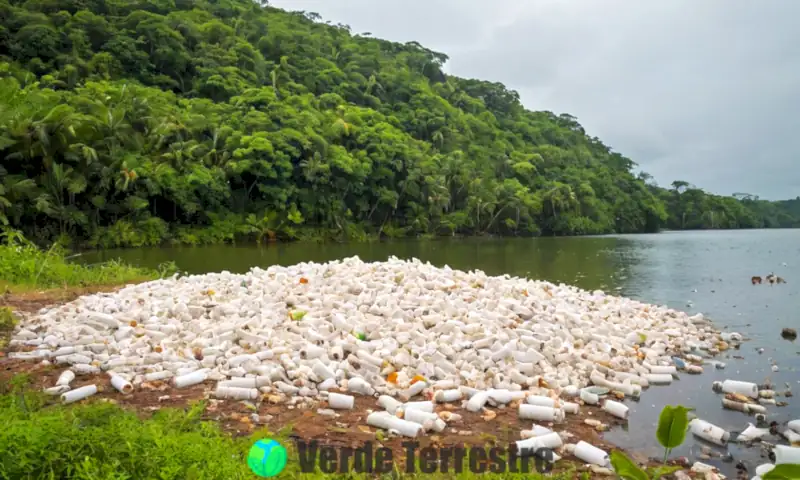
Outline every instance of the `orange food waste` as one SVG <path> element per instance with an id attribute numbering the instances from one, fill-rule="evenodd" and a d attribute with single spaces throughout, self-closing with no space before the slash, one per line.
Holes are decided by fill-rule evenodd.
<path id="1" fill-rule="evenodd" d="M 397 372 L 391 372 L 387 377 L 387 381 L 390 383 L 396 384 L 397 380 L 397 376 L 398 376 Z"/>
<path id="2" fill-rule="evenodd" d="M 306 277 L 301 277 L 299 281 L 300 284 L 306 284 L 308 283 L 308 279 L 304 278 Z"/>
<path id="3" fill-rule="evenodd" d="M 549 386 L 547 382 L 542 378 L 539 378 L 538 381 L 538 387 L 541 388 L 549 388 Z"/>
<path id="4" fill-rule="evenodd" d="M 412 379 L 410 383 L 412 385 L 420 381 L 424 381 L 425 379 L 423 376 L 419 375 L 415 375 Z"/>

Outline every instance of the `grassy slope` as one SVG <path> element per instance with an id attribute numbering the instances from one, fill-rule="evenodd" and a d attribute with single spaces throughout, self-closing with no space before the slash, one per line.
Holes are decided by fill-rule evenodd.
<path id="1" fill-rule="evenodd" d="M 174 272 L 173 266 L 166 265 L 158 271 L 131 266 L 118 261 L 114 261 L 88 266 L 70 262 L 65 251 L 57 243 L 46 250 L 42 250 L 15 232 L 6 232 L 0 238 L 3 242 L 0 246 L 0 291 L 16 293 L 34 290 L 76 287 L 111 286 L 154 279 L 161 275 Z"/>

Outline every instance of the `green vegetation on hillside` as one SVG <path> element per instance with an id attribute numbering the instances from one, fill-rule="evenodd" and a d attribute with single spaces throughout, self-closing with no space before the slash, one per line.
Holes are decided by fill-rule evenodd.
<path id="1" fill-rule="evenodd" d="M 516 93 L 497 83 L 446 76 L 441 69 L 447 57 L 413 42 L 401 44 L 351 34 L 348 27 L 326 25 L 314 14 L 291 13 L 245 0 L 0 0 L 0 145 L 0 220 L 40 243 L 62 236 L 86 245 L 103 247 L 153 245 L 168 241 L 191 244 L 231 241 L 236 238 L 269 239 L 319 238 L 343 240 L 382 236 L 473 234 L 537 235 L 656 231 L 661 228 L 797 226 L 798 218 L 767 202 L 747 203 L 688 190 L 680 195 L 650 186 L 632 173 L 635 163 L 586 134 L 573 116 L 524 110 Z"/>

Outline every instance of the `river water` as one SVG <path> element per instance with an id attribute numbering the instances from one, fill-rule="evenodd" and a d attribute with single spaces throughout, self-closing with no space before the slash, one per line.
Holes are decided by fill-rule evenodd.
<path id="1" fill-rule="evenodd" d="M 606 433 L 606 437 L 617 445 L 657 457 L 663 453 L 653 436 L 660 411 L 665 404 L 682 404 L 696 409 L 699 417 L 736 433 L 755 420 L 746 414 L 721 409 L 721 397 L 711 392 L 711 382 L 728 378 L 761 383 L 769 380 L 781 391 L 788 382 L 796 396 L 778 399 L 790 402 L 788 407 L 769 407 L 769 419 L 783 422 L 800 417 L 800 345 L 780 338 L 782 327 L 800 328 L 800 229 L 699 232 L 666 232 L 660 234 L 562 238 L 515 239 L 454 239 L 427 241 L 403 241 L 357 244 L 304 244 L 153 248 L 91 252 L 80 257 L 87 263 L 116 258 L 138 265 L 153 267 L 165 261 L 175 261 L 184 272 L 199 273 L 222 271 L 245 272 L 253 266 L 288 265 L 306 261 L 322 262 L 357 255 L 364 261 L 381 261 L 392 255 L 404 258 L 414 257 L 441 266 L 445 265 L 462 270 L 479 269 L 493 275 L 508 274 L 576 285 L 588 289 L 596 289 L 693 313 L 702 312 L 720 328 L 741 333 L 751 340 L 723 356 L 728 368 L 719 371 L 707 366 L 703 376 L 684 375 L 670 386 L 645 389 L 639 402 L 627 402 L 632 411 L 627 429 Z M 757 448 L 742 448 L 734 445 L 727 447 L 733 457 L 748 464 L 751 477 L 755 466 L 763 462 Z M 764 277 L 771 271 L 787 280 L 787 284 L 753 286 L 749 279 L 755 275 Z M 700 443 L 689 435 L 685 444 L 672 454 L 693 456 L 699 452 Z M 733 464 L 714 459 L 705 461 L 721 468 L 729 477 L 733 472 Z M 777 363 L 780 371 L 772 372 L 770 359 Z M 779 438 L 767 437 L 773 443 Z"/>

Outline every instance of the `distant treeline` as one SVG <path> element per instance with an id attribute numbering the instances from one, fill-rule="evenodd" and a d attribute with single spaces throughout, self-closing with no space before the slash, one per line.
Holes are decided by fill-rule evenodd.
<path id="1" fill-rule="evenodd" d="M 669 217 L 663 227 L 676 230 L 693 229 L 771 228 L 783 228 L 800 227 L 800 198 L 776 202 L 761 200 L 756 196 L 737 192 L 731 196 L 712 195 L 683 181 L 674 181 L 670 190 L 651 186 L 651 190 L 665 203 Z M 642 176 L 648 178 L 646 174 Z"/>
<path id="2" fill-rule="evenodd" d="M 660 229 L 786 227 L 800 224 L 800 200 L 773 203 L 754 199 L 714 196 L 677 181 L 674 189 L 659 189 L 633 173 L 636 164 L 587 134 L 573 116 L 525 110 L 517 94 L 500 84 L 445 75 L 441 69 L 448 57 L 413 42 L 400 44 L 351 33 L 348 26 L 324 24 L 316 14 L 289 12 L 243 0 L 0 0 L 0 221 L 41 243 L 63 236 L 79 244 L 102 247 L 155 245 L 166 241 L 190 244 L 222 242 L 237 239 L 365 239 L 371 237 L 454 235 L 572 235 L 620 232 L 652 232 Z"/>

